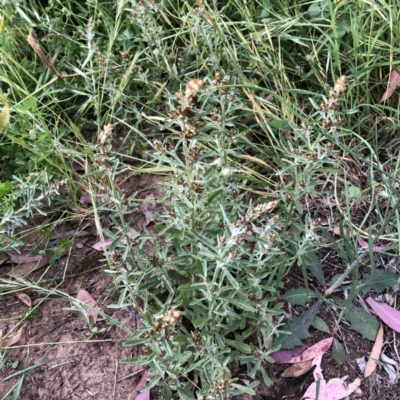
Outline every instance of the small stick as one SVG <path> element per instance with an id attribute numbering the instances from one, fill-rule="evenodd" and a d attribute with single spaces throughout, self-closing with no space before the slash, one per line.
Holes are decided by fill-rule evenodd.
<path id="1" fill-rule="evenodd" d="M 139 370 L 127 376 L 123 377 L 116 381 L 119 382 L 127 378 L 137 375 L 139 373 L 144 371 L 145 369 L 146 368 Z"/>
<path id="2" fill-rule="evenodd" d="M 116 399 L 115 398 L 116 382 L 117 382 L 116 377 L 117 379 L 118 365 L 118 361 L 116 361 L 116 368 L 115 375 L 114 379 L 113 392 L 112 400 Z"/>

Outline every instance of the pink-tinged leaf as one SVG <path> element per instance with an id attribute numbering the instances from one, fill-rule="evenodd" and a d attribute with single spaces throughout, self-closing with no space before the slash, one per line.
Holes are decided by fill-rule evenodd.
<path id="1" fill-rule="evenodd" d="M 392 70 L 390 76 L 389 81 L 389 85 L 387 89 L 383 95 L 380 101 L 380 103 L 385 102 L 392 94 L 397 87 L 400 82 L 400 75 L 394 70 Z"/>
<path id="2" fill-rule="evenodd" d="M 83 206 L 86 207 L 92 204 L 92 203 L 91 199 L 86 196 L 83 195 L 81 196 L 80 197 L 79 203 Z"/>
<path id="3" fill-rule="evenodd" d="M 150 390 L 147 390 L 143 392 L 138 394 L 135 399 L 138 400 L 150 400 Z"/>
<path id="4" fill-rule="evenodd" d="M 76 297 L 76 299 L 87 304 L 91 307 L 94 308 L 96 303 L 92 296 L 85 290 L 84 289 L 80 289 Z M 93 318 L 94 323 L 96 323 L 98 317 L 98 313 L 96 311 L 92 310 L 89 313 Z M 98 309 L 98 307 L 95 308 Z"/>
<path id="5" fill-rule="evenodd" d="M 332 344 L 333 340 L 333 337 L 330 337 L 319 342 L 312 346 L 308 349 L 303 352 L 300 356 L 294 357 L 287 362 L 289 363 L 298 363 L 314 359 L 315 358 L 321 356 L 329 349 Z"/>
<path id="6" fill-rule="evenodd" d="M 135 387 L 135 391 L 140 391 L 143 386 L 147 383 L 147 378 L 151 377 L 152 375 L 149 371 L 145 370 L 143 373 L 141 378 Z M 137 395 L 136 400 L 150 400 L 150 390 L 147 390 L 143 392 L 138 394 L 138 397 Z"/>
<path id="7" fill-rule="evenodd" d="M 298 346 L 294 348 L 289 350 L 279 350 L 275 352 L 270 354 L 270 355 L 274 360 L 275 362 L 280 363 L 284 363 L 288 362 L 291 358 L 295 357 L 302 353 L 306 348 L 306 346 Z"/>
<path id="8" fill-rule="evenodd" d="M 39 262 L 30 262 L 18 265 L 15 269 L 9 272 L 8 276 L 14 277 L 18 277 L 25 276 L 34 271 L 44 267 L 45 266 L 49 263 L 49 257 L 47 256 L 41 256 L 41 258 Z"/>
<path id="9" fill-rule="evenodd" d="M 312 366 L 315 366 L 315 368 L 313 372 L 314 380 L 316 381 L 325 379 L 323 377 L 323 375 L 321 365 L 322 359 L 322 355 L 313 359 L 312 364 Z"/>
<path id="10" fill-rule="evenodd" d="M 395 331 L 400 333 L 400 312 L 386 304 L 377 302 L 373 298 L 369 297 L 366 301 L 371 307 L 375 312 L 380 319 L 387 325 Z"/>
<path id="11" fill-rule="evenodd" d="M 363 238 L 359 236 L 358 239 L 359 245 L 364 248 L 367 248 L 368 246 L 368 242 L 366 242 Z M 390 245 L 383 245 L 381 246 L 374 246 L 372 247 L 373 251 L 382 251 L 386 249 Z"/>
<path id="12" fill-rule="evenodd" d="M 110 239 L 106 239 L 105 241 L 101 241 L 94 244 L 92 247 L 93 248 L 98 251 L 104 251 L 109 249 L 114 240 Z M 138 232 L 133 228 L 130 228 L 131 237 L 135 236 Z M 127 244 L 127 240 L 124 236 L 121 240 L 121 243 L 126 244 Z"/>
<path id="13" fill-rule="evenodd" d="M 347 385 L 339 378 L 334 378 L 327 382 L 324 380 L 319 381 L 319 389 L 318 400 L 339 400 L 344 398 L 348 396 L 356 390 L 361 384 L 361 380 L 357 377 L 351 384 Z M 302 399 L 306 398 L 315 399 L 317 398 L 317 383 L 315 382 L 310 385 L 310 386 L 305 393 Z"/>
<path id="14" fill-rule="evenodd" d="M 377 364 L 374 360 L 379 360 L 384 341 L 383 338 L 384 333 L 383 328 L 382 324 L 379 330 L 373 347 L 364 372 L 364 377 L 368 377 L 369 376 L 375 371 Z"/>
<path id="15" fill-rule="evenodd" d="M 18 330 L 15 335 L 11 338 L 8 344 L 8 346 L 11 346 L 15 344 L 20 341 L 25 329 L 27 325 L 27 323 L 24 323 Z"/>
<path id="16" fill-rule="evenodd" d="M 98 251 L 104 251 L 109 249 L 114 240 L 110 239 L 106 239 L 105 241 L 101 241 L 94 244 L 92 247 L 93 248 Z M 125 237 L 121 239 L 121 243 L 126 244 L 127 242 Z"/>
<path id="17" fill-rule="evenodd" d="M 0 259 L 0 265 L 1 265 L 7 261 L 6 259 Z"/>
<path id="18" fill-rule="evenodd" d="M 312 360 L 308 360 L 306 361 L 294 364 L 289 367 L 282 373 L 281 377 L 286 378 L 294 377 L 298 377 L 304 374 L 309 371 L 312 367 Z"/>
<path id="19" fill-rule="evenodd" d="M 12 257 L 10 258 L 10 262 L 18 264 L 22 264 L 36 262 L 42 259 L 43 256 L 41 255 L 28 255 L 31 253 L 24 253 L 17 256 Z"/>

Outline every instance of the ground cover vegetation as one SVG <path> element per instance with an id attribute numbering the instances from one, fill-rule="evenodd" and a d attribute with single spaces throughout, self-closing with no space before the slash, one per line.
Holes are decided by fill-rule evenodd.
<path id="1" fill-rule="evenodd" d="M 6 0 L 0 4 L 0 257 L 4 263 L 22 252 L 44 257 L 49 268 L 75 249 L 70 238 L 64 238 L 51 247 L 51 233 L 60 225 L 75 222 L 81 227 L 95 227 L 107 262 L 105 273 L 113 279 L 106 293 L 116 301 L 109 308 L 133 307 L 140 317 L 140 326 L 126 341 L 125 346 L 139 346 L 140 356 L 121 361 L 149 366 L 152 376 L 145 388 L 161 386 L 163 398 L 222 398 L 245 393 L 253 395 L 259 382 L 272 387 L 275 379 L 265 371 L 276 351 L 302 345 L 312 325 L 334 337 L 345 318 L 364 337 L 374 342 L 379 328 L 378 319 L 364 312 L 356 301 L 360 294 L 391 292 L 399 280 L 396 261 L 399 251 L 399 108 L 396 87 L 400 33 L 398 25 L 400 2 L 340 1 L 164 1 L 138 0 L 69 2 Z M 68 298 L 74 311 L 85 319 L 92 336 L 101 334 L 95 327 L 94 304 L 89 308 L 60 289 L 67 275 L 62 271 L 57 279 L 46 280 L 46 271 L 33 280 L 14 266 L 0 277 L 0 296 L 27 291 Z M 160 196 L 144 198 L 135 187 L 122 188 L 120 181 L 143 174 L 155 175 Z M 16 322 L 14 331 L 3 332 L 0 367 L 12 361 L 8 341 L 43 303 L 37 303 Z M 148 204 L 155 206 L 158 212 L 145 211 L 147 221 L 143 229 L 133 228 L 132 221 Z M 328 321 L 317 314 L 324 305 L 338 310 L 336 321 Z M 333 350 L 337 363 L 344 362 L 344 347 L 335 336 Z M 287 278 L 297 267 L 302 285 L 287 288 Z M 303 307 L 300 316 L 288 318 L 287 303 Z M 9 393 L 18 399 L 25 373 Z M 28 243 L 29 234 L 39 232 L 44 242 Z M 251 381 L 244 384 L 233 371 L 244 370 Z M 96 310 L 110 324 L 119 324 L 103 310 Z"/>

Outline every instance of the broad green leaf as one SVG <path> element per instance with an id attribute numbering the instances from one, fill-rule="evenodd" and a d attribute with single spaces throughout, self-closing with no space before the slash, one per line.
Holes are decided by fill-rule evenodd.
<path id="1" fill-rule="evenodd" d="M 301 305 L 303 306 L 312 299 L 318 296 L 317 295 L 316 293 L 308 289 L 304 288 L 297 288 L 295 289 L 291 289 L 284 294 L 283 298 L 290 303 L 296 305 Z"/>
<path id="2" fill-rule="evenodd" d="M 3 183 L 0 183 L 0 197 L 4 196 L 5 195 L 13 190 L 13 186 L 11 182 L 9 181 L 7 181 Z"/>
<path id="3" fill-rule="evenodd" d="M 368 292 L 373 288 L 378 294 L 385 290 L 393 288 L 396 284 L 398 279 L 398 274 L 393 273 L 395 272 L 380 270 L 376 269 L 373 274 L 371 279 L 371 274 L 363 274 L 363 283 L 367 284 L 361 288 L 361 292 L 364 294 Z"/>
<path id="4" fill-rule="evenodd" d="M 346 358 L 344 349 L 341 343 L 335 338 L 333 342 L 332 349 L 332 355 L 333 357 L 336 361 L 340 365 L 344 363 Z"/>
<path id="5" fill-rule="evenodd" d="M 8 102 L 6 98 L 2 95 L 0 95 L 0 105 L 2 105 L 2 107 L 0 109 L 0 134 L 7 125 L 10 119 L 10 112 Z"/>
<path id="6" fill-rule="evenodd" d="M 344 35 L 351 30 L 351 25 L 350 16 L 347 12 L 346 14 L 344 14 L 337 19 L 336 24 L 337 34 L 340 39 Z"/>
<path id="7" fill-rule="evenodd" d="M 379 328 L 379 323 L 376 317 L 368 313 L 361 308 L 352 304 L 348 306 L 343 316 L 351 323 L 351 329 L 352 329 L 360 333 L 362 337 L 370 340 L 374 342 Z M 339 304 L 344 302 L 342 300 Z"/>
<path id="8" fill-rule="evenodd" d="M 308 330 L 319 310 L 320 304 L 321 306 L 321 301 L 317 301 L 316 303 L 311 306 L 309 310 L 308 310 L 298 317 L 293 318 L 279 329 L 291 332 L 290 336 L 282 334 L 274 339 L 273 344 L 274 347 L 280 345 L 282 349 L 290 349 L 302 345 L 302 339 L 309 337 Z"/>
<path id="9" fill-rule="evenodd" d="M 303 266 L 303 263 L 306 267 L 323 287 L 326 283 L 321 263 L 319 263 L 319 261 L 314 251 L 310 251 L 306 254 L 302 255 L 300 259 Z"/>
<path id="10" fill-rule="evenodd" d="M 327 324 L 323 319 L 318 316 L 317 315 L 314 319 L 313 323 L 313 327 L 323 332 L 330 334 L 330 330 L 328 325 Z"/>

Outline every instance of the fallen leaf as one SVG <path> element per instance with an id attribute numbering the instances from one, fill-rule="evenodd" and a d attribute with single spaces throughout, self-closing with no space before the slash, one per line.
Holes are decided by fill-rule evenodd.
<path id="1" fill-rule="evenodd" d="M 154 193 L 149 193 L 151 194 L 147 195 L 145 199 L 140 206 L 140 209 L 144 215 L 146 220 L 144 227 L 145 227 L 150 224 L 149 223 L 153 221 L 155 213 L 156 213 L 156 206 Z"/>
<path id="2" fill-rule="evenodd" d="M 331 345 L 333 341 L 333 337 L 332 337 L 325 339 L 317 343 L 306 350 L 300 355 L 289 360 L 288 363 L 298 363 L 314 359 L 315 358 L 321 356 L 328 350 Z"/>
<path id="3" fill-rule="evenodd" d="M 312 365 L 316 367 L 315 368 L 313 371 L 314 381 L 323 380 L 322 368 L 321 367 L 322 355 L 317 357 L 312 361 Z"/>
<path id="4" fill-rule="evenodd" d="M 381 359 L 384 363 L 383 366 L 385 370 L 388 374 L 389 382 L 394 383 L 398 380 L 399 365 L 397 362 L 388 357 L 383 353 L 381 355 Z M 394 367 L 390 367 L 386 364 L 389 364 Z"/>
<path id="5" fill-rule="evenodd" d="M 397 87 L 400 82 L 400 75 L 394 70 L 392 70 L 390 76 L 389 81 L 389 85 L 382 97 L 380 101 L 380 103 L 385 102 L 392 94 Z"/>
<path id="6" fill-rule="evenodd" d="M 21 264 L 28 263 L 36 262 L 42 259 L 42 255 L 30 255 L 30 253 L 23 253 L 19 255 L 11 257 L 9 261 L 13 263 Z"/>
<path id="7" fill-rule="evenodd" d="M 290 397 L 295 394 L 300 390 L 308 376 L 312 373 L 316 366 L 312 366 L 311 369 L 302 375 L 298 377 L 290 379 L 290 381 L 285 382 L 284 387 L 279 391 L 277 395 L 277 399 L 283 399 L 287 397 Z"/>
<path id="8" fill-rule="evenodd" d="M 373 298 L 369 297 L 366 301 L 371 307 L 375 312 L 380 319 L 387 325 L 395 331 L 400 333 L 400 312 L 386 304 L 377 302 Z"/>
<path id="9" fill-rule="evenodd" d="M 294 364 L 289 367 L 282 373 L 281 377 L 285 378 L 294 377 L 298 377 L 304 374 L 309 371 L 312 367 L 312 360 L 306 360 L 308 361 L 300 362 Z"/>
<path id="10" fill-rule="evenodd" d="M 306 348 L 306 346 L 302 345 L 303 346 L 298 346 L 292 349 L 286 350 L 279 350 L 275 352 L 270 354 L 270 355 L 274 360 L 275 362 L 280 363 L 285 363 L 292 358 L 302 353 Z"/>
<path id="11" fill-rule="evenodd" d="M 39 262 L 30 262 L 16 266 L 13 270 L 8 273 L 8 276 L 15 277 L 19 277 L 27 275 L 32 272 L 39 269 L 44 267 L 45 266 L 50 262 L 49 257 L 45 255 L 46 256 L 42 256 Z"/>
<path id="12" fill-rule="evenodd" d="M 369 246 L 368 242 L 363 239 L 363 238 L 359 236 L 358 238 L 358 242 L 361 247 L 366 248 Z M 382 251 L 389 247 L 389 245 L 382 245 L 380 246 L 373 246 L 372 249 L 374 251 Z"/>
<path id="13" fill-rule="evenodd" d="M 114 241 L 115 240 L 110 239 L 106 239 L 106 240 L 98 242 L 91 246 L 93 248 L 98 251 L 103 251 L 108 250 L 110 246 Z M 137 235 L 137 231 L 133 228 L 130 228 L 131 237 Z M 125 237 L 124 237 L 121 239 L 121 243 L 126 244 L 127 244 L 127 241 Z"/>
<path id="14" fill-rule="evenodd" d="M 15 344 L 20 341 L 23 333 L 27 325 L 27 323 L 24 323 L 18 330 L 15 335 L 11 338 L 8 344 L 8 346 L 11 346 Z"/>
<path id="15" fill-rule="evenodd" d="M 383 327 L 382 324 L 379 330 L 373 347 L 365 369 L 364 376 L 364 377 L 368 377 L 369 376 L 375 371 L 377 364 L 375 360 L 379 360 L 380 357 L 383 344 L 383 338 L 384 330 L 383 332 Z"/>
<path id="16" fill-rule="evenodd" d="M 80 289 L 76 297 L 76 299 L 87 304 L 92 308 L 94 308 L 96 303 L 96 302 L 93 298 L 86 290 L 82 289 Z M 89 313 L 93 318 L 94 323 L 96 323 L 98 317 L 98 313 L 96 311 L 92 310 Z M 95 308 L 98 309 L 98 307 Z"/>
<path id="17" fill-rule="evenodd" d="M 93 248 L 98 251 L 103 251 L 108 250 L 111 245 L 114 241 L 115 240 L 109 239 L 104 240 L 106 241 L 102 241 L 98 242 L 91 246 Z M 121 239 L 121 243 L 126 244 L 127 242 L 126 238 L 125 237 Z"/>
<path id="18" fill-rule="evenodd" d="M 324 380 L 319 381 L 319 389 L 318 400 L 339 400 L 344 398 L 348 396 L 356 390 L 361 384 L 361 380 L 357 378 L 351 383 L 347 385 L 339 378 L 333 378 L 327 382 Z M 317 399 L 317 383 L 313 382 L 309 387 L 302 398 Z"/>
<path id="19" fill-rule="evenodd" d="M 365 371 L 366 365 L 366 361 L 364 356 L 361 357 L 356 359 L 356 362 L 361 372 L 364 373 Z"/>
<path id="20" fill-rule="evenodd" d="M 9 122 L 10 118 L 10 112 L 9 105 L 7 100 L 5 96 L 0 95 L 0 103 L 3 105 L 2 110 L 0 113 L 0 134 Z"/>
<path id="21" fill-rule="evenodd" d="M 30 32 L 27 38 L 28 43 L 29 43 L 41 60 L 57 77 L 61 77 L 61 75 L 59 72 L 53 64 L 49 59 L 36 41 L 33 35 L 33 29 L 30 29 Z"/>
<path id="22" fill-rule="evenodd" d="M 334 227 L 329 229 L 334 235 L 339 236 L 341 235 L 341 231 L 340 226 L 334 226 Z M 343 232 L 344 236 L 347 236 L 347 229 L 343 227 Z"/>
<path id="23" fill-rule="evenodd" d="M 145 370 L 143 373 L 141 378 L 135 387 L 135 391 L 140 391 L 143 386 L 147 383 L 147 378 L 151 377 L 152 375 L 149 371 Z M 150 390 L 147 390 L 143 392 L 138 394 L 135 399 L 138 400 L 150 400 Z"/>
<path id="24" fill-rule="evenodd" d="M 22 292 L 18 292 L 17 295 L 17 297 L 18 299 L 29 307 L 33 306 L 32 305 L 32 302 L 29 296 L 26 294 Z"/>

